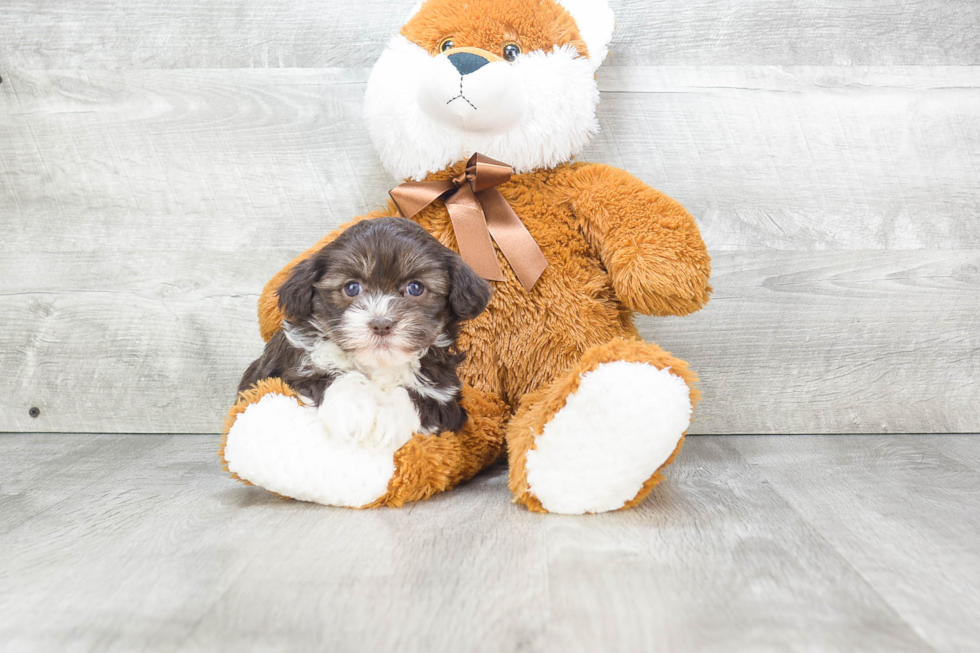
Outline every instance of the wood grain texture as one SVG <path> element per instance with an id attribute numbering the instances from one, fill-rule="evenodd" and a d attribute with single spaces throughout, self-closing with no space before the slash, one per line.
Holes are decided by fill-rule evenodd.
<path id="1" fill-rule="evenodd" d="M 106 438 L 100 435 L 78 435 L 39 437 L 28 440 L 14 436 L 0 436 L 0 457 L 3 461 L 0 483 L 0 537 L 16 529 L 26 522 L 67 500 L 88 484 L 100 482 L 121 469 L 131 471 L 143 455 L 161 445 L 167 438 Z M 43 474 L 38 470 L 51 470 L 51 474 Z"/>
<path id="2" fill-rule="evenodd" d="M 980 121 L 980 67 L 826 68 L 775 68 L 686 67 L 608 69 L 600 77 L 603 96 L 599 107 L 602 132 L 582 158 L 609 162 L 626 169 L 681 201 L 699 219 L 709 250 L 781 249 L 814 250 L 869 249 L 974 248 L 980 240 Z"/>
<path id="3" fill-rule="evenodd" d="M 975 471 L 980 472 L 980 451 L 974 445 L 973 438 L 968 435 L 949 436 L 942 438 L 940 451 L 943 455 L 971 468 Z"/>
<path id="4" fill-rule="evenodd" d="M 82 3 L 65 0 L 5 0 L 0 28 L 0 72 L 20 69 L 197 68 L 368 66 L 374 61 L 407 16 L 415 0 L 363 0 L 345 5 L 329 0 L 297 0 L 286 5 L 250 0 L 180 1 L 163 5 L 147 0 L 92 0 Z M 876 0 L 833 0 L 826 2 L 784 2 L 780 0 L 744 0 L 736 4 L 705 0 L 610 0 L 619 22 L 611 49 L 610 65 L 957 65 L 980 64 L 980 45 L 974 35 L 980 20 L 980 6 L 971 0 L 947 0 L 882 3 Z"/>
<path id="5" fill-rule="evenodd" d="M 361 109 L 366 70 L 36 72 L 11 74 L 0 87 L 0 199 L 8 233 L 0 252 L 95 251 L 108 239 L 123 246 L 238 249 L 280 244 L 302 250 L 332 226 L 382 203 L 393 182 L 381 168 L 362 122 Z M 876 69 L 812 68 L 686 68 L 610 69 L 601 73 L 600 134 L 580 158 L 621 166 L 685 204 L 699 220 L 710 251 L 756 249 L 818 250 L 845 249 L 974 249 L 980 241 L 980 154 L 980 67 Z"/>
<path id="6" fill-rule="evenodd" d="M 980 442 L 977 436 L 953 438 L 917 436 L 859 437 L 799 437 L 787 448 L 765 437 L 732 438 L 721 443 L 725 450 L 736 453 L 762 473 L 794 509 L 821 534 L 907 623 L 937 651 L 980 651 L 975 615 L 980 614 L 980 548 L 976 545 L 980 533 L 980 468 L 977 464 Z M 960 459 L 961 452 L 969 452 L 972 462 Z"/>
<path id="7" fill-rule="evenodd" d="M 705 310 L 685 318 L 644 318 L 639 322 L 644 336 L 689 361 L 702 378 L 703 399 L 691 430 L 696 433 L 905 432 L 927 426 L 939 432 L 968 432 L 980 424 L 980 334 L 974 326 L 980 311 L 980 251 L 915 251 L 886 252 L 718 252 L 714 259 L 715 297 Z M 218 431 L 243 369 L 262 351 L 254 320 L 255 291 L 292 253 L 268 249 L 245 256 L 235 253 L 188 254 L 155 261 L 155 252 L 127 252 L 130 267 L 114 274 L 94 259 L 62 254 L 37 256 L 36 263 L 50 285 L 64 284 L 71 289 L 0 293 L 0 313 L 6 318 L 0 335 L 0 368 L 20 370 L 3 381 L 0 424 L 6 431 L 69 431 L 82 425 L 91 431 L 170 432 Z M 18 279 L 18 270 L 0 264 L 0 279 Z M 36 420 L 27 413 L 32 405 L 42 410 Z"/>
<path id="8" fill-rule="evenodd" d="M 225 478 L 214 455 L 215 436 L 87 436 L 42 434 L 0 436 L 0 500 L 12 496 L 36 508 L 27 520 L 0 534 L 0 647 L 10 650 L 191 651 L 275 650 L 530 651 L 976 651 L 980 630 L 974 619 L 980 592 L 971 580 L 979 568 L 980 473 L 942 455 L 946 436 L 689 438 L 681 457 L 648 501 L 636 510 L 580 518 L 530 514 L 509 502 L 504 469 L 497 467 L 451 493 L 397 510 L 351 511 L 289 501 Z M 73 473 L 65 463 L 73 457 L 105 463 L 84 476 Z M 980 456 L 980 436 L 958 438 L 960 448 Z M 32 455 L 54 447 L 62 458 Z M 112 452 L 93 457 L 93 445 Z"/>
<path id="9" fill-rule="evenodd" d="M 978 246 L 980 234 L 979 74 L 972 68 L 841 69 L 646 68 L 603 73 L 602 133 L 584 156 L 624 167 L 684 202 L 698 218 L 715 261 L 715 298 L 706 310 L 690 318 L 641 321 L 644 335 L 687 359 L 702 376 L 705 395 L 693 428 L 700 433 L 969 431 L 980 430 Z M 28 72 L 9 76 L 0 87 L 0 209 L 5 231 L 0 243 L 0 368 L 14 371 L 0 379 L 0 431 L 193 432 L 218 430 L 240 373 L 260 348 L 254 322 L 254 300 L 264 281 L 291 257 L 339 223 L 382 203 L 392 182 L 381 170 L 360 121 L 365 70 Z"/>
<path id="10" fill-rule="evenodd" d="M 12 74 L 0 86 L 0 197 L 8 232 L 0 252 L 81 251 L 104 255 L 108 247 L 156 249 L 165 252 L 237 251 L 284 244 L 300 250 L 320 237 L 325 229 L 377 205 L 393 182 L 381 168 L 363 126 L 361 111 L 365 72 L 333 69 L 321 71 L 145 71 Z"/>
<path id="11" fill-rule="evenodd" d="M 916 432 L 929 427 L 937 432 L 973 432 L 980 416 L 980 333 L 975 327 L 980 311 L 980 252 L 867 251 L 857 252 L 722 252 L 714 255 L 714 297 L 705 310 L 685 318 L 645 319 L 640 322 L 643 335 L 691 363 L 702 379 L 703 400 L 694 416 L 693 433 L 835 433 Z"/>

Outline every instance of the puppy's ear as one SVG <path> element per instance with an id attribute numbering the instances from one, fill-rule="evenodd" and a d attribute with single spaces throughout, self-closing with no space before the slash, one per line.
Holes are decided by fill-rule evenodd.
<path id="1" fill-rule="evenodd" d="M 284 313 L 286 318 L 292 321 L 303 321 L 311 318 L 313 307 L 314 285 L 324 274 L 326 267 L 326 258 L 318 253 L 297 264 L 277 292 L 279 309 Z"/>
<path id="2" fill-rule="evenodd" d="M 458 320 L 472 320 L 485 310 L 490 300 L 492 292 L 490 284 L 475 273 L 470 266 L 465 263 L 459 255 L 451 251 L 448 255 L 449 260 L 450 290 L 448 299 L 451 308 Z"/>

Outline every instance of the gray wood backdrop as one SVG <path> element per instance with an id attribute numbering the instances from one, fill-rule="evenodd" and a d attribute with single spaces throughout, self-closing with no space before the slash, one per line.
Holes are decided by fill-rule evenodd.
<path id="1" fill-rule="evenodd" d="M 609 61 L 600 71 L 602 133 L 582 157 L 621 166 L 683 202 L 698 219 L 714 259 L 714 300 L 693 317 L 642 320 L 643 334 L 690 361 L 702 377 L 703 400 L 692 433 L 980 432 L 980 3 L 970 0 L 888 3 L 869 0 L 790 2 L 783 0 L 621 0 L 614 3 L 620 23 Z M 359 116 L 367 70 L 414 1 L 122 0 L 1 0 L 0 19 L 0 431 L 131 432 L 217 432 L 241 371 L 260 350 L 254 307 L 260 286 L 289 259 L 340 222 L 382 203 L 390 183 L 375 157 Z"/>

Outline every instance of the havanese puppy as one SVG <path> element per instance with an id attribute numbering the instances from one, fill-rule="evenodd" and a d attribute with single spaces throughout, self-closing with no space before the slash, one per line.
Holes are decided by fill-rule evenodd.
<path id="1" fill-rule="evenodd" d="M 434 433 L 459 430 L 467 416 L 460 404 L 461 385 L 456 369 L 465 356 L 455 347 L 459 322 L 477 317 L 487 306 L 492 290 L 463 260 L 414 222 L 401 218 L 380 218 L 360 221 L 294 269 L 278 291 L 280 307 L 286 319 L 281 330 L 267 343 L 263 355 L 248 368 L 238 388 L 241 393 L 263 378 L 278 377 L 295 390 L 305 404 L 317 407 L 320 419 L 331 435 L 372 446 L 384 446 L 417 432 Z"/>

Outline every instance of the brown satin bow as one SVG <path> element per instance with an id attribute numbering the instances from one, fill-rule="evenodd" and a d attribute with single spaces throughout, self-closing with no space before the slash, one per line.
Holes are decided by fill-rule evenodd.
<path id="1" fill-rule="evenodd" d="M 530 291 L 548 264 L 538 245 L 509 204 L 496 188 L 511 178 L 514 170 L 508 165 L 477 153 L 469 159 L 464 173 L 450 180 L 422 182 L 406 182 L 391 190 L 390 195 L 404 217 L 411 218 L 438 199 L 442 199 L 447 207 L 462 257 L 482 278 L 501 282 L 504 278 L 499 265 L 491 238 L 495 241 L 526 290 Z"/>

